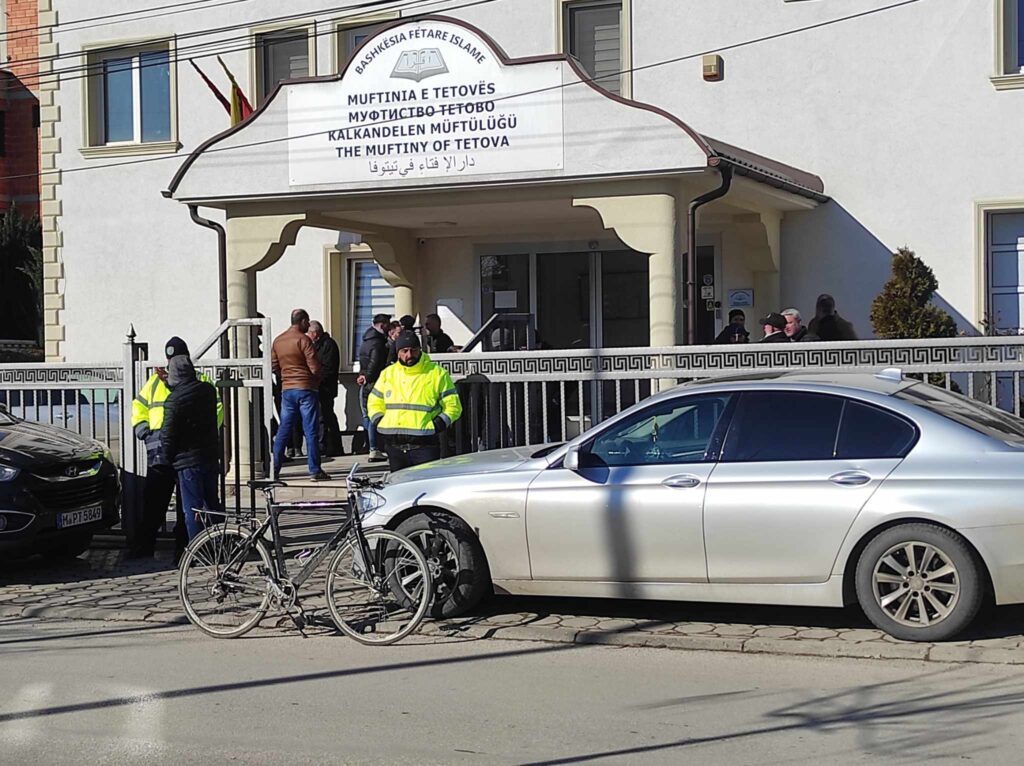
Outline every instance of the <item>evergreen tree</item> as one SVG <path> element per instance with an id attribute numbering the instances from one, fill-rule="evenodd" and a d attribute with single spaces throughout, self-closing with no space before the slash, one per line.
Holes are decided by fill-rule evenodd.
<path id="1" fill-rule="evenodd" d="M 933 272 L 913 251 L 903 246 L 892 257 L 892 276 L 873 302 L 870 317 L 876 335 L 882 339 L 911 339 L 955 337 L 958 333 L 954 319 L 944 310 L 930 303 L 938 284 Z"/>
<path id="2" fill-rule="evenodd" d="M 13 204 L 0 215 L 0 337 L 9 339 L 41 341 L 42 333 L 43 304 L 42 289 L 43 285 L 41 248 L 42 242 L 41 228 L 37 215 L 25 219 Z"/>

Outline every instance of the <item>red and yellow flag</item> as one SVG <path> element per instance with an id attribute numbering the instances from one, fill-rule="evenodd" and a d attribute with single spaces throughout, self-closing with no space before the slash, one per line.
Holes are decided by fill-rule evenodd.
<path id="1" fill-rule="evenodd" d="M 231 83 L 232 87 L 229 112 L 231 119 L 231 124 L 235 125 L 250 116 L 254 110 L 251 104 L 240 87 L 237 83 L 233 75 L 224 63 L 219 55 L 218 60 L 228 77 Z"/>

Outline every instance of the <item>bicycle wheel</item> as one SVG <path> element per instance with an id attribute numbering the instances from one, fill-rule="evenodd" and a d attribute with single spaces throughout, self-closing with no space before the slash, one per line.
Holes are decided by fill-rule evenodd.
<path id="1" fill-rule="evenodd" d="M 376 529 L 365 533 L 371 562 L 363 562 L 356 539 L 350 536 L 331 560 L 327 581 L 326 594 L 331 614 L 339 629 L 364 644 L 388 644 L 400 640 L 418 627 L 430 604 L 432 589 L 429 571 L 424 555 L 415 544 L 403 536 L 391 531 Z"/>
<path id="2" fill-rule="evenodd" d="M 229 638 L 241 636 L 257 624 L 269 607 L 270 593 L 267 586 L 267 576 L 272 571 L 269 553 L 262 541 L 256 540 L 244 558 L 232 562 L 235 553 L 253 534 L 245 528 L 221 525 L 205 529 L 191 542 L 182 557 L 179 572 L 179 594 L 186 614 L 191 623 L 212 637 Z"/>

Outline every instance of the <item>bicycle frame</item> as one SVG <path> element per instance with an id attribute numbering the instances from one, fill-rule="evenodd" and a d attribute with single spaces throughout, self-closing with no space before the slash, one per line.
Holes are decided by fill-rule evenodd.
<path id="1" fill-rule="evenodd" d="M 338 510 L 342 505 L 336 500 L 319 500 L 278 503 L 274 500 L 275 486 L 265 489 L 267 516 L 253 532 L 249 539 L 232 556 L 223 568 L 228 569 L 246 557 L 255 545 L 256 540 L 266 540 L 266 531 L 270 529 L 273 546 L 272 569 L 271 577 L 275 583 L 288 579 L 296 589 L 305 583 L 327 556 L 335 550 L 340 542 L 353 532 L 358 544 L 358 554 L 364 564 L 372 558 L 362 526 L 358 507 L 359 491 L 353 488 L 355 472 L 359 466 L 355 464 L 346 479 L 348 502 L 348 518 L 326 543 L 321 544 L 312 554 L 294 578 L 289 578 L 287 563 L 281 539 L 279 516 L 282 512 L 293 510 Z"/>

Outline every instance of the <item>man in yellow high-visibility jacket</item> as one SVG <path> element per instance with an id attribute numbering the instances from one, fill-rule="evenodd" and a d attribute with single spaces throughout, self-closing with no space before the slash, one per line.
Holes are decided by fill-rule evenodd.
<path id="1" fill-rule="evenodd" d="M 367 410 L 369 419 L 376 424 L 377 433 L 384 438 L 391 471 L 436 460 L 440 457 L 439 435 L 452 425 L 462 414 L 462 405 L 453 382 L 447 370 L 433 362 L 421 349 L 419 338 L 413 332 L 403 332 L 395 341 L 398 362 L 384 369 L 368 397 Z"/>
<path id="2" fill-rule="evenodd" d="M 176 471 L 162 452 L 159 431 L 163 424 L 165 402 L 170 394 L 165 368 L 157 368 L 139 391 L 132 404 L 132 427 L 137 438 L 145 443 L 147 452 L 147 473 L 144 488 L 142 517 L 138 521 L 133 540 L 129 540 L 129 558 L 153 557 L 157 533 L 163 521 L 176 485 Z M 188 539 L 183 512 L 179 503 L 175 533 L 175 561 L 180 558 Z M 168 361 L 178 355 L 190 355 L 186 343 L 176 335 L 168 341 L 165 349 Z M 219 428 L 223 423 L 223 406 L 218 393 L 217 406 L 217 422 Z M 214 385 L 207 375 L 200 374 L 198 379 Z"/>

